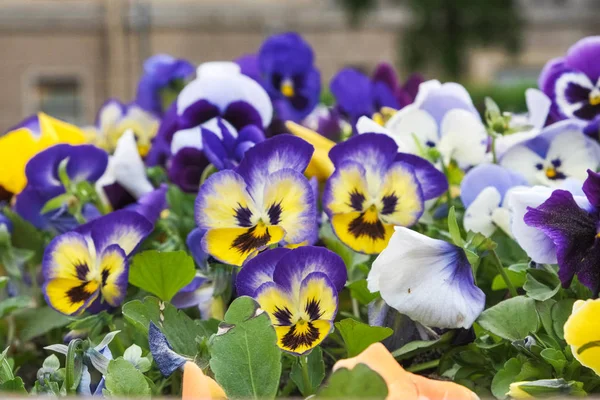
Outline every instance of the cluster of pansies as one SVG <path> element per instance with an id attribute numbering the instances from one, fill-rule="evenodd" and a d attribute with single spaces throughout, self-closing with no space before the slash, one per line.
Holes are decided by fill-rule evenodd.
<path id="1" fill-rule="evenodd" d="M 600 37 L 585 38 L 573 45 L 565 57 L 547 62 L 536 87 L 524 92 L 528 109 L 523 115 L 503 111 L 490 99 L 476 105 L 463 85 L 411 76 L 402 84 L 390 64 L 378 64 L 372 73 L 344 67 L 325 86 L 312 47 L 296 32 L 270 36 L 260 48 L 233 61 L 205 62 L 196 68 L 187 61 L 160 54 L 146 61 L 134 102 L 111 99 L 102 106 L 93 125 L 78 127 L 39 112 L 0 136 L 0 334 L 0 392 L 58 396 L 144 397 L 170 395 L 185 399 L 228 398 L 320 397 L 429 400 L 587 395 L 600 392 L 600 157 L 600 68 L 593 63 L 600 55 Z"/>

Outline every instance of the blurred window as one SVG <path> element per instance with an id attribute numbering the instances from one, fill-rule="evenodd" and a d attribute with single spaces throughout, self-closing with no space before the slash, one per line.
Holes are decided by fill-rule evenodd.
<path id="1" fill-rule="evenodd" d="M 82 122 L 82 100 L 81 85 L 79 81 L 76 77 L 58 77 L 55 76 L 51 77 L 42 77 L 38 78 L 35 90 L 38 110 L 57 118 L 74 124 L 78 124 Z"/>

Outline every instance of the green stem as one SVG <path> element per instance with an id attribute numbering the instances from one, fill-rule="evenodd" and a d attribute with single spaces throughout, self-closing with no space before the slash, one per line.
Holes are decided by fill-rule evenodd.
<path id="1" fill-rule="evenodd" d="M 307 397 L 314 394 L 314 393 L 310 380 L 309 376 L 308 361 L 308 356 L 304 355 L 299 357 L 299 361 L 301 364 L 302 370 L 302 374 L 304 386 L 304 391 L 303 396 Z"/>
<path id="2" fill-rule="evenodd" d="M 125 351 L 124 345 L 122 343 L 118 335 L 115 335 L 115 336 L 112 342 L 114 343 L 120 355 L 123 355 Z M 112 321 L 108 323 L 108 327 L 111 332 L 116 331 L 118 330 L 115 324 Z"/>
<path id="3" fill-rule="evenodd" d="M 496 152 L 496 139 L 495 135 L 492 136 L 491 147 L 491 151 L 493 159 L 493 163 L 496 164 L 498 163 Z"/>
<path id="4" fill-rule="evenodd" d="M 435 359 L 437 360 L 434 360 L 418 364 L 406 368 L 407 371 L 412 372 L 418 372 L 434 368 L 438 366 L 440 362 L 440 359 Z"/>
<path id="5" fill-rule="evenodd" d="M 508 276 L 505 269 L 502 264 L 502 263 L 495 250 L 492 250 L 491 254 L 495 265 L 499 273 L 505 282 L 510 293 L 511 297 L 517 297 L 518 295 L 517 291 L 512 282 Z"/>
<path id="6" fill-rule="evenodd" d="M 356 318 L 356 319 L 360 321 L 361 317 L 360 316 L 360 310 L 358 301 L 354 298 L 353 297 L 351 302 L 352 304 L 353 313 Z"/>

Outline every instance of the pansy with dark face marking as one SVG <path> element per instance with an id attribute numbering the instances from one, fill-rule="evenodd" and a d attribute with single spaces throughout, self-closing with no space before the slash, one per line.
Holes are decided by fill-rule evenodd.
<path id="1" fill-rule="evenodd" d="M 336 169 L 326 184 L 323 201 L 324 208 L 330 218 L 336 235 L 353 250 L 369 254 L 378 254 L 385 248 L 394 230 L 394 226 L 411 226 L 417 222 L 424 210 L 424 201 L 437 197 L 447 190 L 448 184 L 445 176 L 426 160 L 410 154 L 398 153 L 398 147 L 393 139 L 383 134 L 365 133 L 337 145 L 330 151 L 329 156 Z"/>
<path id="2" fill-rule="evenodd" d="M 588 121 L 600 114 L 600 67 L 596 61 L 600 55 L 600 35 L 582 39 L 570 47 L 565 57 L 557 58 L 549 61 L 541 72 L 539 79 L 539 87 L 552 99 L 551 116 L 556 120 L 573 118 Z"/>
<path id="3" fill-rule="evenodd" d="M 81 226 L 74 231 L 57 236 L 45 250 L 42 266 L 44 282 L 43 289 L 46 301 L 55 310 L 68 315 L 79 315 L 94 304 L 99 309 L 104 303 L 113 307 L 120 306 L 125 296 L 127 287 L 129 267 L 128 258 L 138 246 L 153 230 L 153 226 L 146 218 L 135 212 L 122 210 L 112 213 Z"/>
<path id="4" fill-rule="evenodd" d="M 343 260 L 336 254 L 324 248 L 308 246 L 292 250 L 282 248 L 269 250 L 248 261 L 238 276 L 236 284 L 238 295 L 252 296 L 269 315 L 277 333 L 279 347 L 288 352 L 299 355 L 311 350 L 324 340 L 332 329 L 338 306 L 338 293 L 346 284 L 347 272 Z"/>
<path id="5" fill-rule="evenodd" d="M 588 177 L 583 186 L 583 191 L 589 203 L 583 202 L 567 190 L 555 190 L 546 201 L 536 207 L 528 207 L 524 219 L 525 224 L 544 233 L 554 244 L 556 251 L 556 257 L 559 267 L 558 275 L 564 286 L 568 287 L 575 276 L 597 296 L 600 288 L 600 175 L 588 169 Z"/>
<path id="6" fill-rule="evenodd" d="M 246 152 L 244 158 L 236 170 L 224 170 L 210 176 L 200 188 L 195 207 L 196 221 L 200 229 L 207 229 L 202 241 L 205 252 L 225 263 L 240 266 L 250 256 L 270 245 L 279 243 L 288 244 L 299 244 L 313 239 L 316 226 L 316 208 L 314 192 L 308 180 L 303 174 L 310 161 L 313 151 L 313 147 L 301 139 L 288 135 L 280 135 L 258 144 Z"/>

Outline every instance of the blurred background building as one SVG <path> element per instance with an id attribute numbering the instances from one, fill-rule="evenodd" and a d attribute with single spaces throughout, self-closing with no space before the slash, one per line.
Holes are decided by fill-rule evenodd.
<path id="1" fill-rule="evenodd" d="M 313 45 L 325 88 L 333 74 L 344 66 L 350 65 L 369 71 L 381 60 L 396 64 L 402 77 L 415 70 L 429 77 L 445 77 L 466 83 L 474 92 L 509 87 L 519 84 L 534 85 L 540 70 L 547 60 L 564 54 L 570 45 L 582 37 L 599 33 L 600 1 L 596 0 L 0 0 L 0 133 L 5 131 L 23 118 L 39 110 L 78 124 L 92 124 L 97 109 L 108 96 L 128 101 L 133 98 L 144 58 L 157 53 L 167 53 L 197 63 L 215 60 L 232 60 L 246 53 L 256 51 L 265 37 L 274 32 L 297 30 Z"/>

